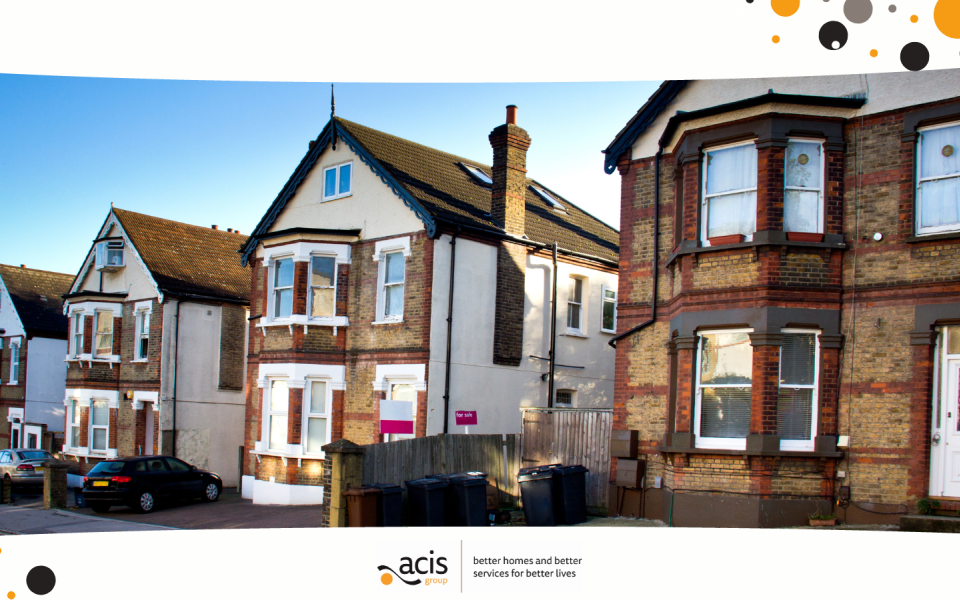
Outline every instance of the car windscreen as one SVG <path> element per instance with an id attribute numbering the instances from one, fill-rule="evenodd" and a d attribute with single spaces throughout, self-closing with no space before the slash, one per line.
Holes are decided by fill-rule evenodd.
<path id="1" fill-rule="evenodd" d="M 45 451 L 22 451 L 17 453 L 20 456 L 21 460 L 33 460 L 42 459 L 44 460 L 53 458 L 54 457 Z"/>
<path id="2" fill-rule="evenodd" d="M 122 471 L 126 463 L 121 461 L 105 461 L 97 464 L 88 474 L 89 476 L 106 475 L 114 475 Z"/>

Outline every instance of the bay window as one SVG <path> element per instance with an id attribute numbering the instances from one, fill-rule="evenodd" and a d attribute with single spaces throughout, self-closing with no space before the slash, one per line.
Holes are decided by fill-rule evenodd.
<path id="1" fill-rule="evenodd" d="M 81 439 L 81 422 L 80 407 L 78 401 L 75 399 L 70 401 L 70 409 L 69 446 L 73 448 L 79 448 Z"/>
<path id="2" fill-rule="evenodd" d="M 918 235 L 942 233 L 960 231 L 960 158 L 957 151 L 960 146 L 960 122 L 920 129 L 917 150 L 916 231 Z"/>
<path id="3" fill-rule="evenodd" d="M 327 398 L 327 382 L 321 381 L 310 381 L 308 386 L 309 392 L 309 398 L 304 403 L 305 408 L 304 412 L 306 437 L 304 448 L 306 453 L 320 453 L 322 446 L 328 443 L 329 421 Z"/>
<path id="4" fill-rule="evenodd" d="M 113 313 L 109 311 L 96 311 L 96 340 L 95 357 L 105 357 L 110 358 L 113 354 Z"/>
<path id="5" fill-rule="evenodd" d="M 703 165 L 703 219 L 701 237 L 709 245 L 747 240 L 751 241 L 756 228 L 757 204 L 757 181 L 758 155 L 756 145 L 753 141 L 705 150 Z"/>
<path id="6" fill-rule="evenodd" d="M 288 408 L 289 390 L 286 380 L 271 380 L 268 403 L 268 449 L 276 451 L 286 451 L 288 423 Z"/>
<path id="7" fill-rule="evenodd" d="M 72 328 L 73 334 L 72 338 L 73 342 L 73 356 L 78 357 L 83 353 L 84 341 L 84 317 L 83 313 L 74 313 L 72 320 Z"/>
<path id="8" fill-rule="evenodd" d="M 92 444 L 90 445 L 91 451 L 105 453 L 107 449 L 109 429 L 109 409 L 107 400 L 93 400 L 91 404 L 90 423 Z"/>
<path id="9" fill-rule="evenodd" d="M 310 291 L 308 296 L 310 300 L 309 314 L 313 318 L 327 318 L 335 316 L 336 308 L 336 256 L 312 256 L 310 266 Z"/>
<path id="10" fill-rule="evenodd" d="M 702 447 L 744 449 L 750 426 L 752 389 L 752 364 L 753 354 L 749 334 L 753 330 L 725 330 L 700 333 L 696 390 L 696 418 L 695 429 L 698 433 L 697 446 Z"/>
<path id="11" fill-rule="evenodd" d="M 785 330 L 780 353 L 779 382 L 777 417 L 778 434 L 781 439 L 781 449 L 804 450 L 813 450 L 817 416 L 819 360 L 818 331 Z"/>
<path id="12" fill-rule="evenodd" d="M 294 263 L 292 258 L 284 258 L 278 259 L 274 262 L 273 293 L 274 307 L 274 318 L 290 317 L 292 313 L 294 272 Z"/>
<path id="13" fill-rule="evenodd" d="M 823 233 L 823 168 L 822 143 L 818 141 L 800 140 L 790 140 L 785 151 L 784 206 L 783 213 L 785 232 Z"/>

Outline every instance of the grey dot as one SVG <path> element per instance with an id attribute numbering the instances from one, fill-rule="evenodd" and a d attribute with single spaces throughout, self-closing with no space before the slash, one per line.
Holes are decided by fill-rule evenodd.
<path id="1" fill-rule="evenodd" d="M 846 0 L 844 4 L 844 16 L 851 22 L 857 24 L 864 23 L 871 17 L 873 8 L 871 0 Z"/>
<path id="2" fill-rule="evenodd" d="M 896 5 L 892 5 L 892 3 L 888 8 L 889 12 L 891 13 L 895 13 L 897 9 Z"/>

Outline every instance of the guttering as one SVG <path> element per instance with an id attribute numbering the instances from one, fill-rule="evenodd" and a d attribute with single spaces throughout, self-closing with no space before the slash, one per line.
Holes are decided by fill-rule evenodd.
<path id="1" fill-rule="evenodd" d="M 449 283 L 447 329 L 446 352 L 444 400 L 444 420 L 443 433 L 448 434 L 449 424 L 450 386 L 451 364 L 452 332 L 452 322 L 454 303 L 455 266 L 456 248 L 456 239 L 460 232 L 459 226 L 456 231 L 452 236 L 450 243 L 451 247 L 451 260 L 449 278 Z"/>
<path id="2" fill-rule="evenodd" d="M 359 237 L 362 229 L 333 229 L 315 228 L 296 227 L 274 231 L 257 236 L 258 240 L 264 240 L 288 235 L 307 234 L 352 237 Z"/>
<path id="3" fill-rule="evenodd" d="M 616 335 L 607 343 L 615 349 L 617 341 L 635 333 L 655 322 L 656 316 L 658 287 L 659 243 L 659 215 L 660 209 L 659 205 L 660 187 L 660 162 L 663 152 L 663 145 L 661 140 L 655 159 L 655 181 L 653 210 L 654 216 L 653 255 L 651 314 L 649 319 L 638 325 L 622 333 Z"/>
<path id="4" fill-rule="evenodd" d="M 551 308 L 550 346 L 549 357 L 549 367 L 548 404 L 548 408 L 552 408 L 554 395 L 555 381 L 556 353 L 556 335 L 557 301 L 558 275 L 557 270 L 558 264 L 557 260 L 558 246 L 555 241 L 552 250 L 552 276 L 553 280 Z"/>
<path id="5" fill-rule="evenodd" d="M 173 391 L 172 424 L 172 441 L 171 456 L 176 457 L 177 425 L 177 378 L 178 362 L 179 340 L 179 320 L 180 308 L 182 301 L 178 299 L 177 306 L 177 311 L 175 317 L 175 323 L 174 342 L 175 346 L 174 353 L 174 366 L 172 387 Z"/>

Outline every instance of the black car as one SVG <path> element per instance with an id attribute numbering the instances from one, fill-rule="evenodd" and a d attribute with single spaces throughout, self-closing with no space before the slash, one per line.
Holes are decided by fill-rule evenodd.
<path id="1" fill-rule="evenodd" d="M 154 510 L 158 502 L 167 500 L 200 498 L 211 503 L 218 499 L 222 489 L 222 479 L 215 473 L 198 469 L 176 458 L 164 456 L 141 456 L 106 460 L 99 463 L 83 478 L 83 500 L 95 512 L 105 512 L 115 505 L 125 505 L 139 512 L 146 513 Z"/>

